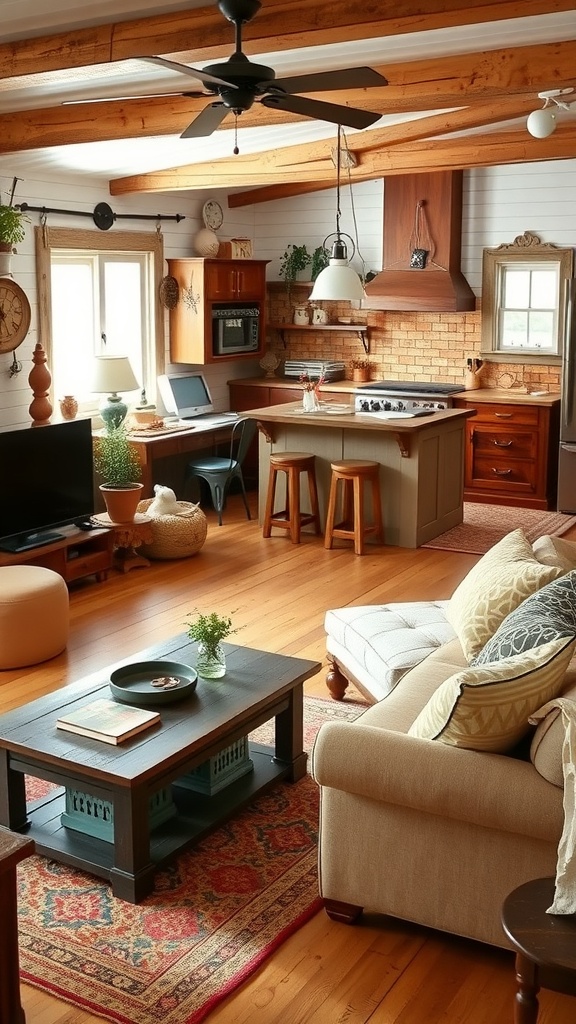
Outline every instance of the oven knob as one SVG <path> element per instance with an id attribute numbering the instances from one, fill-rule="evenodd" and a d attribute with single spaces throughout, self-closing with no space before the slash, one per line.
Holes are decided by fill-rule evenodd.
<path id="1" fill-rule="evenodd" d="M 364 412 L 368 412 L 370 410 L 370 406 L 368 401 L 366 400 L 361 400 L 360 403 L 360 411 Z"/>
<path id="2" fill-rule="evenodd" d="M 391 405 L 390 401 L 387 401 L 383 403 L 383 409 L 385 410 L 389 410 L 391 409 Z"/>
<path id="3" fill-rule="evenodd" d="M 404 402 L 400 401 L 399 401 L 397 406 L 397 410 L 400 411 L 401 411 L 405 410 L 405 406 Z"/>
<path id="4" fill-rule="evenodd" d="M 371 407 L 372 411 L 376 412 L 380 411 L 381 407 L 381 403 L 377 400 L 373 400 L 371 403 Z"/>

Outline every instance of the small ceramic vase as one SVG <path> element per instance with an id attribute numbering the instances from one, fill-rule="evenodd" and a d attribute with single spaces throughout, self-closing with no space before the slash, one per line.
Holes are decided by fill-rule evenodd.
<path id="1" fill-rule="evenodd" d="M 309 320 L 309 312 L 307 306 L 295 306 L 293 314 L 293 320 L 294 324 L 301 325 L 308 325 L 310 321 Z"/>
<path id="2" fill-rule="evenodd" d="M 328 325 L 328 315 L 327 311 L 319 307 L 312 307 L 312 324 L 317 325 Z"/>
<path id="3" fill-rule="evenodd" d="M 72 420 L 76 417 L 78 410 L 78 402 L 72 395 L 66 395 L 59 400 L 59 404 L 62 417 L 65 420 Z"/>
<path id="4" fill-rule="evenodd" d="M 196 668 L 199 676 L 208 679 L 215 679 L 222 678 L 226 672 L 226 660 L 224 651 L 220 644 L 217 646 L 215 655 L 207 651 L 203 643 L 199 641 L 196 664 Z"/>

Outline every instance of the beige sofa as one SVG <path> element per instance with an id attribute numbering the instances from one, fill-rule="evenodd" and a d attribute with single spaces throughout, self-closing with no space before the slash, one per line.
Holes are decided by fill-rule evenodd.
<path id="1" fill-rule="evenodd" d="M 576 700 L 576 669 L 571 661 L 576 640 L 568 634 L 512 658 L 470 668 L 471 650 L 480 658 L 485 641 L 499 636 L 515 609 L 528 608 L 523 579 L 528 576 L 528 596 L 563 578 L 566 587 L 575 576 L 552 544 L 547 544 L 546 563 L 532 565 L 524 543 L 525 574 L 521 557 L 513 567 L 514 585 L 508 598 L 492 596 L 498 611 L 474 599 L 474 584 L 467 595 L 465 580 L 444 611 L 457 638 L 440 645 L 402 676 L 385 698 L 369 708 L 353 723 L 330 722 L 321 727 L 314 747 L 312 771 L 321 789 L 319 864 L 320 891 L 329 916 L 351 923 L 363 910 L 386 914 L 502 947 L 510 946 L 499 923 L 503 897 L 526 880 L 556 873 L 557 849 L 564 823 L 562 757 L 563 727 L 560 713 L 552 708 L 536 729 L 527 718 L 560 691 Z M 480 596 L 491 590 L 482 573 L 475 567 Z M 488 580 L 499 573 L 497 552 L 488 564 Z M 476 714 L 482 719 L 478 731 L 466 732 Z M 481 709 L 459 704 L 471 695 Z M 501 703 L 509 693 L 515 715 Z M 485 711 L 491 699 L 497 703 L 496 713 Z"/>

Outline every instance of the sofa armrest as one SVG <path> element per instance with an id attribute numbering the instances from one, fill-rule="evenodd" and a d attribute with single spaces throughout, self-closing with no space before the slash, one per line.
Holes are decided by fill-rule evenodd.
<path id="1" fill-rule="evenodd" d="M 312 773 L 318 784 L 377 801 L 407 807 L 430 814 L 549 841 L 551 835 L 560 835 L 563 825 L 563 792 L 541 777 L 531 763 L 501 754 L 473 751 L 376 727 L 352 723 L 324 723 L 317 736 L 312 753 Z"/>

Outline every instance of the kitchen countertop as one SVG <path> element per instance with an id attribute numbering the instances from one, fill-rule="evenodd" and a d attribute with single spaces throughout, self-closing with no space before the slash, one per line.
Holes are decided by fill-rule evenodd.
<path id="1" fill-rule="evenodd" d="M 560 392 L 549 392 L 543 395 L 528 394 L 520 389 L 504 389 L 482 388 L 467 391 L 463 388 L 461 392 L 455 393 L 449 397 L 477 403 L 505 403 L 544 406 L 549 406 L 561 400 Z M 300 388 L 298 378 L 277 378 L 242 378 L 229 381 L 229 384 L 240 384 L 276 388 Z M 363 387 L 369 383 L 378 383 L 377 381 L 367 382 L 358 382 L 350 380 L 339 380 L 341 381 L 328 382 L 320 387 L 320 392 L 355 394 L 359 387 Z M 430 381 L 430 386 L 433 391 L 434 382 Z"/>

